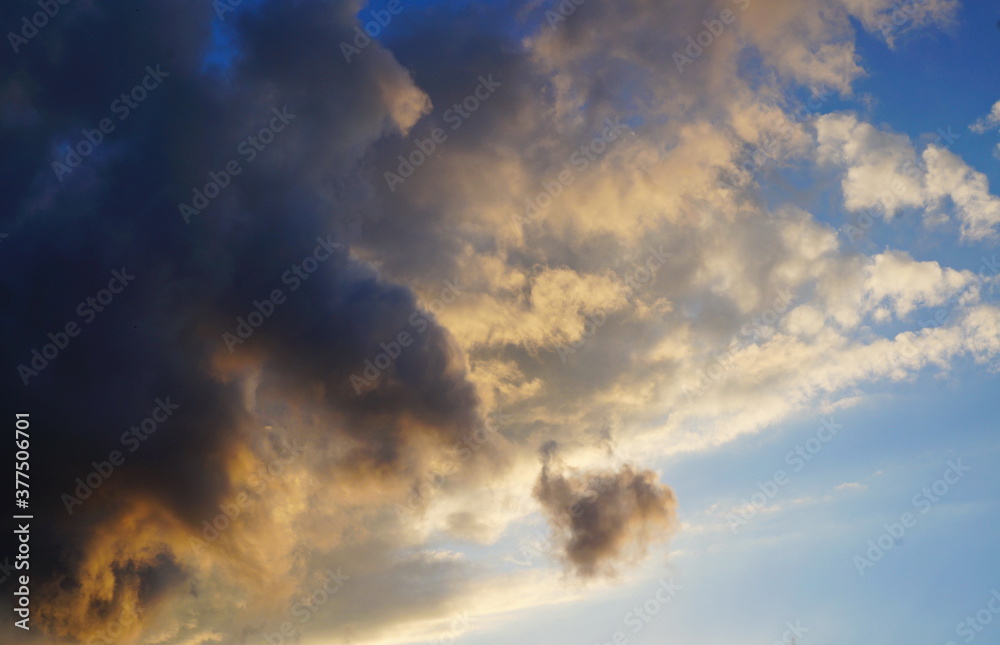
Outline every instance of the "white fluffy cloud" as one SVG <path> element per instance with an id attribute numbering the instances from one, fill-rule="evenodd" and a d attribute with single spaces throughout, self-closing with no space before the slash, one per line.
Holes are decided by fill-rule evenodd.
<path id="1" fill-rule="evenodd" d="M 841 184 L 846 208 L 853 211 L 866 211 L 890 220 L 904 208 L 918 208 L 929 223 L 952 217 L 959 223 L 961 238 L 972 241 L 994 237 L 1000 222 L 1000 198 L 992 194 L 986 176 L 972 168 L 946 147 L 950 142 L 931 143 L 919 154 L 906 136 L 884 132 L 850 114 L 839 113 L 824 115 L 816 120 L 817 142 L 817 160 L 836 167 L 843 173 Z"/>

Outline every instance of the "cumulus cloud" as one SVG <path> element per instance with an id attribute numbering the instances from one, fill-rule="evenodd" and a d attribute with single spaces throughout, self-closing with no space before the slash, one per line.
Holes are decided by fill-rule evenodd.
<path id="1" fill-rule="evenodd" d="M 654 471 L 636 469 L 628 463 L 615 472 L 564 472 L 549 449 L 543 452 L 543 467 L 534 489 L 534 495 L 559 533 L 557 539 L 559 553 L 571 570 L 583 577 L 612 573 L 618 564 L 644 555 L 649 545 L 666 540 L 677 527 L 677 504 L 673 491 L 661 482 Z"/>
<path id="2" fill-rule="evenodd" d="M 970 125 L 970 129 L 974 132 L 981 134 L 995 128 L 1000 127 L 1000 101 L 997 101 L 992 107 L 989 113 Z"/>
<path id="3" fill-rule="evenodd" d="M 989 182 L 984 174 L 975 170 L 947 148 L 958 135 L 952 135 L 949 131 L 938 134 L 936 143 L 929 144 L 919 155 L 906 136 L 884 132 L 850 114 L 825 114 L 816 121 L 818 146 L 817 157 L 820 161 L 841 168 L 843 173 L 842 186 L 845 207 L 854 211 L 869 211 L 889 221 L 904 208 L 921 209 L 926 222 L 935 222 L 952 217 L 959 222 L 961 238 L 974 241 L 994 237 L 1000 222 L 1000 198 L 990 192 Z"/>

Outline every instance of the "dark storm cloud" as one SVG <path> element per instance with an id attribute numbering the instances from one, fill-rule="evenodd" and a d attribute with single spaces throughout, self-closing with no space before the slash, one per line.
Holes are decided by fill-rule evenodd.
<path id="1" fill-rule="evenodd" d="M 478 402 L 447 333 L 433 322 L 372 390 L 355 397 L 348 379 L 379 346 L 402 330 L 418 305 L 410 290 L 388 283 L 347 257 L 345 244 L 293 294 L 281 279 L 284 272 L 314 250 L 316 238 L 343 240 L 352 215 L 323 197 L 324 187 L 350 175 L 367 145 L 394 129 L 407 129 L 426 106 L 406 73 L 387 52 L 373 45 L 348 66 L 337 45 L 351 36 L 353 4 L 315 1 L 250 3 L 219 23 L 209 1 L 143 3 L 142 7 L 120 2 L 68 5 L 16 55 L 8 52 L 0 88 L 0 202 L 3 206 L 0 282 L 7 306 L 0 323 L 6 407 L 33 413 L 32 510 L 36 513 L 34 575 L 78 593 L 75 566 L 93 542 L 92 532 L 139 499 L 196 530 L 232 489 L 226 467 L 236 445 L 260 423 L 247 411 L 239 382 L 220 377 L 219 356 L 227 356 L 221 336 L 276 288 L 284 288 L 289 299 L 233 355 L 264 370 L 266 385 L 341 422 L 330 426 L 359 442 L 350 464 L 391 474 L 413 427 L 449 445 L 477 424 Z M 179 410 L 69 517 L 60 498 L 113 449 L 122 449 L 121 435 L 148 416 L 158 397 L 170 397 Z M 184 562 L 149 566 L 130 563 L 127 553 L 117 571 L 114 594 L 100 602 L 121 605 L 124 589 L 138 586 L 146 596 L 180 580 Z M 243 169 L 187 226 L 177 207 L 235 158 Z M 115 126 L 71 172 L 59 178 L 51 166 L 106 118 Z M 106 287 L 111 271 L 123 268 L 136 278 L 94 316 L 80 314 L 77 305 Z M 18 365 L 30 366 L 33 354 L 74 321 L 81 330 L 25 384 Z M 252 162 L 238 144 L 270 123 L 275 109 L 295 115 Z M 123 119 L 112 103 L 143 81 L 147 66 L 161 66 L 163 78 Z M 20 21 L 21 9 L 8 4 L 0 13 L 0 23 L 9 28 Z M 70 636 L 81 626 L 66 618 L 57 629 Z"/>
<path id="2" fill-rule="evenodd" d="M 660 482 L 653 471 L 636 469 L 628 464 L 613 472 L 564 473 L 555 456 L 556 446 L 550 442 L 540 450 L 543 465 L 533 493 L 559 534 L 559 549 L 569 568 L 582 577 L 613 573 L 616 565 L 635 556 L 644 554 L 649 545 L 666 539 L 677 526 L 676 512 L 677 504 L 672 490 Z"/>

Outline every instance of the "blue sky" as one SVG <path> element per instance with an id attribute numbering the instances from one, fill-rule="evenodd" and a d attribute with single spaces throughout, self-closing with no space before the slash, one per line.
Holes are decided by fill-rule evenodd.
<path id="1" fill-rule="evenodd" d="M 681 497 L 681 519 L 695 527 L 713 522 L 716 526 L 691 534 L 680 533 L 670 544 L 670 556 L 658 551 L 626 585 L 572 605 L 529 612 L 494 630 L 461 635 L 459 643 L 530 642 L 542 634 L 547 643 L 607 643 L 619 629 L 626 633 L 629 643 L 698 642 L 769 643 L 782 640 L 786 621 L 797 621 L 810 632 L 798 642 L 867 642 L 892 644 L 912 642 L 964 642 L 955 632 L 956 625 L 986 605 L 996 585 L 997 496 L 1000 492 L 1000 476 L 992 466 L 1000 455 L 993 409 L 999 380 L 962 367 L 946 380 L 924 376 L 913 383 L 877 389 L 868 402 L 832 415 L 845 428 L 797 474 L 785 462 L 785 454 L 815 435 L 818 419 L 803 419 L 778 426 L 764 436 L 749 436 L 705 455 L 685 455 L 656 464 Z M 711 506 L 731 507 L 752 494 L 780 468 L 791 476 L 764 508 L 734 532 L 722 518 L 705 516 Z M 883 525 L 910 511 L 919 519 L 900 542 L 861 577 L 852 558 L 868 551 L 867 541 L 885 533 Z M 623 621 L 630 610 L 646 602 L 662 578 L 673 578 L 682 588 L 674 600 L 638 634 Z M 972 469 L 923 515 L 911 498 L 938 480 L 956 458 Z M 836 490 L 844 483 L 862 483 L 864 490 Z M 978 638 L 989 639 L 996 625 L 989 625 Z"/>

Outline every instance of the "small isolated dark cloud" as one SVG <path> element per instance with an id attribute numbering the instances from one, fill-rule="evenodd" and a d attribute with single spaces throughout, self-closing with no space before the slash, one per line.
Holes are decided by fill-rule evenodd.
<path id="1" fill-rule="evenodd" d="M 614 573 L 616 565 L 644 555 L 649 545 L 668 538 L 677 525 L 677 503 L 672 489 L 661 483 L 652 470 L 638 470 L 628 463 L 617 471 L 573 472 L 561 465 L 554 456 L 554 446 L 546 445 L 541 452 L 543 466 L 534 489 L 534 496 L 541 504 L 557 534 L 557 548 L 569 568 L 583 578 Z"/>

